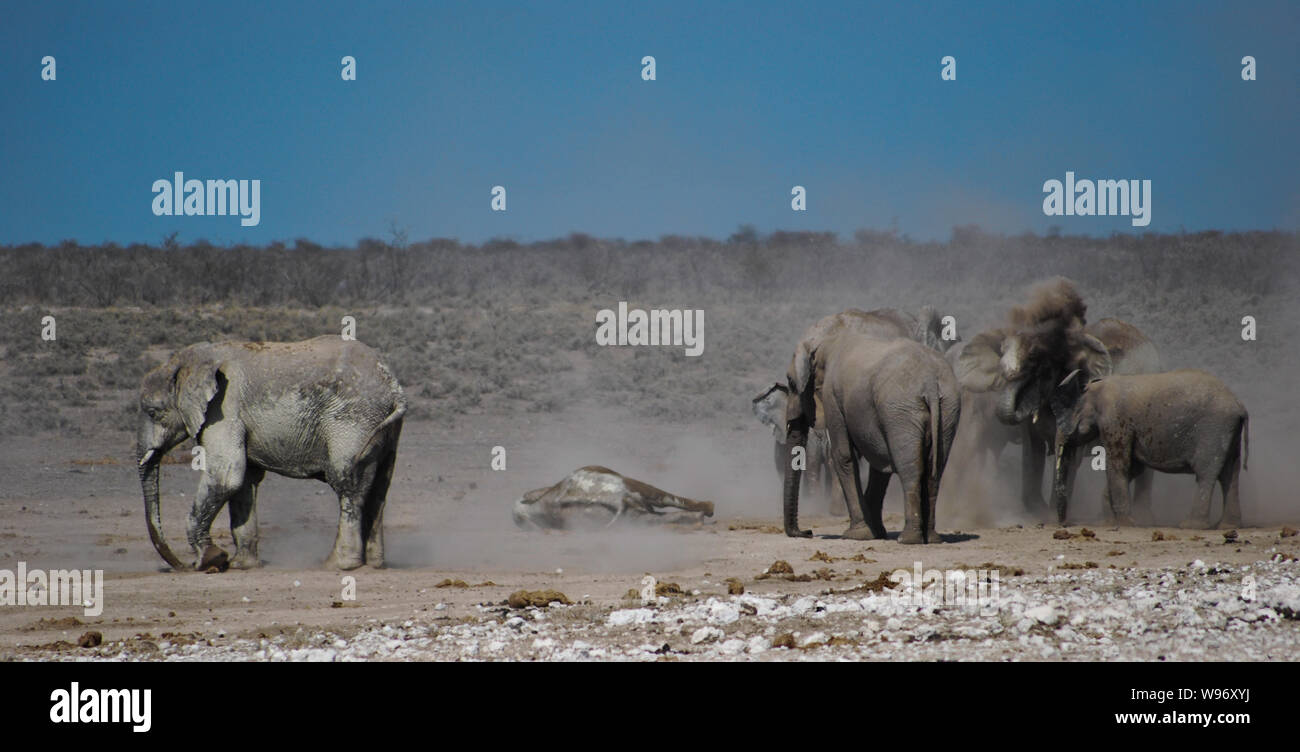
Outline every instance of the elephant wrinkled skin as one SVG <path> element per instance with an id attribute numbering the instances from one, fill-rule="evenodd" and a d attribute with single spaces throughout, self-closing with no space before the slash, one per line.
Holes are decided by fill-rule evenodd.
<path id="1" fill-rule="evenodd" d="M 342 569 L 384 565 L 382 512 L 393 471 L 406 402 L 402 389 L 376 351 L 359 342 L 325 335 L 301 343 L 241 342 L 202 343 L 186 347 L 143 378 L 140 399 L 141 418 L 137 435 L 138 457 L 149 535 L 157 551 L 174 569 L 186 568 L 162 538 L 159 502 L 159 467 L 164 454 L 189 437 L 203 450 L 203 465 L 187 527 L 187 539 L 201 568 L 225 560 L 225 553 L 212 545 L 210 529 L 213 519 L 227 501 L 236 551 L 230 566 L 245 568 L 259 565 L 255 501 L 258 485 L 267 471 L 293 478 L 324 480 L 339 495 L 340 519 L 334 549 L 326 564 Z"/>

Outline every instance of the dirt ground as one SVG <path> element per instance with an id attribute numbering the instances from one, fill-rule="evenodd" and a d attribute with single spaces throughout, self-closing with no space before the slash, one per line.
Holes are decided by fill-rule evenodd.
<path id="1" fill-rule="evenodd" d="M 779 491 L 768 434 L 745 418 L 697 425 L 647 421 L 611 411 L 507 417 L 470 414 L 451 421 L 407 423 L 386 514 L 389 567 L 342 573 L 321 569 L 336 530 L 337 502 L 323 483 L 268 476 L 259 496 L 263 568 L 214 574 L 166 572 L 147 539 L 129 435 L 0 440 L 0 567 L 104 569 L 106 578 L 103 614 L 88 618 L 81 607 L 0 606 L 0 659 L 284 660 L 541 659 L 577 660 L 970 659 L 1000 660 L 1141 659 L 1296 660 L 1300 651 L 1300 535 L 1284 536 L 1287 520 L 1252 520 L 1250 495 L 1242 495 L 1248 524 L 1231 542 L 1220 532 L 1176 529 L 1191 484 L 1157 484 L 1157 528 L 1112 528 L 1085 520 L 1096 489 L 1083 482 L 1076 496 L 1085 525 L 1072 525 L 1062 540 L 1057 526 L 1017 520 L 1010 491 L 968 479 L 946 480 L 939 525 L 946 542 L 935 546 L 902 546 L 894 540 L 861 542 L 837 538 L 845 523 L 816 499 L 804 500 L 802 523 L 816 532 L 814 539 L 790 540 L 779 532 Z M 665 530 L 638 527 L 593 533 L 540 533 L 515 530 L 507 511 L 515 498 L 584 464 L 602 464 L 680 494 L 717 502 L 718 517 L 696 528 Z M 881 574 L 919 566 L 926 570 L 997 569 L 998 597 L 978 609 L 897 601 L 881 590 Z M 165 465 L 162 482 L 164 529 L 179 552 L 196 474 L 185 464 Z M 513 608 L 506 599 L 516 591 L 557 590 L 572 604 Z M 648 575 L 673 585 L 647 601 L 628 597 Z M 893 533 L 902 526 L 897 487 L 887 501 L 886 524 Z M 490 470 L 493 446 L 507 449 L 507 470 Z M 231 549 L 225 513 L 214 526 L 219 544 Z M 1014 476 L 1015 448 L 1004 453 L 1000 475 Z M 102 633 L 101 646 L 75 647 L 85 632 Z M 788 561 L 793 574 L 763 575 L 776 560 Z M 583 433 L 592 424 L 619 427 L 596 437 Z M 355 577 L 355 600 L 345 598 L 346 574 Z"/>

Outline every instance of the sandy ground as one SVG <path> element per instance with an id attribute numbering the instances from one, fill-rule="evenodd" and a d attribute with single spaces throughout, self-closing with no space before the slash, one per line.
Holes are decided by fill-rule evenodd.
<path id="1" fill-rule="evenodd" d="M 339 573 L 320 568 L 332 544 L 338 505 L 324 484 L 269 477 L 258 498 L 264 568 L 203 575 L 165 571 L 147 539 L 129 436 L 0 440 L 0 567 L 105 569 L 104 611 L 94 618 L 71 606 L 0 606 L 0 659 L 286 660 L 537 659 L 583 660 L 964 659 L 1005 660 L 1139 659 L 1296 660 L 1300 653 L 1300 536 L 1282 536 L 1285 520 L 1250 520 L 1249 486 L 1242 497 L 1249 523 L 1229 542 L 1221 532 L 1177 530 L 1189 484 L 1157 484 L 1157 519 L 1167 527 L 1117 529 L 1086 521 L 1060 540 L 1057 527 L 1016 520 L 1008 492 L 965 480 L 947 485 L 940 509 L 941 546 L 839 540 L 844 521 L 827 515 L 823 501 L 805 500 L 802 522 L 818 535 L 805 541 L 786 538 L 778 530 L 779 493 L 767 435 L 748 420 L 694 426 L 636 421 L 618 413 L 563 413 L 510 418 L 468 414 L 453 424 L 414 422 L 406 426 L 386 517 L 390 567 Z M 602 464 L 677 493 L 718 502 L 718 516 L 707 525 L 673 530 L 634 528 L 598 533 L 519 532 L 509 523 L 509 504 L 524 490 L 549 484 L 584 464 Z M 919 566 L 926 570 L 997 569 L 997 591 L 977 605 L 900 600 L 881 590 L 881 574 Z M 188 465 L 170 465 L 162 476 L 165 533 L 178 551 L 195 478 Z M 511 592 L 550 589 L 563 593 L 572 605 L 514 608 L 506 604 Z M 681 590 L 646 600 L 626 597 L 648 574 Z M 901 506 L 893 487 L 885 521 L 892 533 L 901 528 Z M 491 471 L 492 446 L 507 448 L 507 470 Z M 224 512 L 214 527 L 219 544 L 231 548 Z M 794 575 L 763 575 L 777 559 L 789 563 Z M 103 645 L 76 648 L 80 636 L 101 632 Z M 1096 506 L 1094 490 L 1084 483 L 1076 497 Z M 1011 475 L 1015 458 L 1008 450 L 999 475 Z M 346 598 L 346 574 L 355 577 L 355 600 Z M 584 432 L 590 425 L 607 426 L 601 437 Z"/>

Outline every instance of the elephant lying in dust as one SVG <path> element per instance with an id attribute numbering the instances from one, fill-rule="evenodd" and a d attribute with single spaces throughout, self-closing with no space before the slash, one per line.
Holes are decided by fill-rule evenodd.
<path id="1" fill-rule="evenodd" d="M 1214 486 L 1217 480 L 1225 497 L 1220 527 L 1237 527 L 1242 523 L 1237 484 L 1248 453 L 1248 414 L 1244 406 L 1220 380 L 1201 370 L 1184 370 L 1165 373 L 1113 376 L 1089 383 L 1083 383 L 1077 370 L 1065 378 L 1054 397 L 1058 470 L 1054 488 L 1059 509 L 1065 510 L 1067 488 L 1061 480 L 1060 464 L 1067 463 L 1079 447 L 1097 438 L 1105 449 L 1107 482 L 1105 495 L 1118 523 L 1131 525 L 1128 483 L 1145 468 L 1170 473 L 1195 474 L 1198 498 L 1183 528 L 1205 529 L 1211 527 L 1209 516 Z"/>
<path id="2" fill-rule="evenodd" d="M 338 494 L 340 508 L 338 531 L 327 565 L 349 570 L 365 564 L 384 566 L 383 511 L 407 403 L 402 388 L 376 351 L 359 342 L 333 335 L 299 342 L 232 342 L 192 344 L 143 377 L 140 398 L 141 418 L 137 434 L 138 460 L 150 539 L 163 560 L 176 569 L 188 568 L 169 548 L 162 536 L 159 502 L 159 467 L 165 454 L 189 437 L 203 450 L 203 464 L 187 528 L 187 540 L 195 555 L 196 568 L 223 567 L 228 559 L 224 551 L 212 545 L 210 527 L 216 515 L 227 501 L 236 553 L 229 565 L 244 568 L 258 566 L 257 488 L 267 471 L 293 478 L 324 480 Z"/>
<path id="3" fill-rule="evenodd" d="M 637 521 L 666 522 L 699 521 L 714 514 L 714 503 L 674 495 L 601 466 L 587 466 L 574 471 L 553 486 L 529 491 L 513 504 L 513 517 L 515 524 L 522 528 L 552 529 L 606 527 L 624 518 Z"/>

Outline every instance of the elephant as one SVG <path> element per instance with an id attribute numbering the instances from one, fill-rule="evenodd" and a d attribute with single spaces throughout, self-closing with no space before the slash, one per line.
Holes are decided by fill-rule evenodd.
<path id="1" fill-rule="evenodd" d="M 961 419 L 955 444 L 955 456 L 966 460 L 963 466 L 959 461 L 959 468 L 978 472 L 990 465 L 995 466 L 1005 447 L 1009 444 L 1020 444 L 1022 440 L 1020 429 L 1016 426 L 1008 425 L 999 420 L 996 414 L 997 398 L 994 392 L 981 392 L 961 387 Z M 945 352 L 945 358 L 956 374 L 960 357 L 965 348 L 965 343 L 961 343 Z"/>
<path id="2" fill-rule="evenodd" d="M 515 524 L 520 528 L 559 529 L 588 526 L 609 527 L 623 518 L 662 522 L 700 521 L 714 515 L 714 504 L 672 494 L 638 480 L 627 477 L 603 466 L 586 466 L 574 471 L 552 486 L 529 491 L 514 503 L 512 513 Z M 678 510 L 679 514 L 669 514 L 664 510 Z"/>
<path id="3" fill-rule="evenodd" d="M 891 473 L 898 473 L 904 486 L 905 522 L 899 543 L 941 542 L 936 529 L 936 507 L 939 485 L 960 417 L 960 396 L 953 372 L 938 352 L 910 339 L 884 339 L 866 334 L 857 328 L 863 319 L 852 311 L 830 316 L 811 327 L 797 346 L 786 375 L 791 396 L 787 406 L 787 455 L 806 443 L 809 430 L 816 427 L 815 396 L 821 396 L 832 461 L 851 520 L 844 537 L 861 541 L 887 537 L 880 513 Z M 797 517 L 800 471 L 787 462 L 783 487 L 784 530 L 791 537 L 811 537 L 811 531 L 799 530 Z M 860 458 L 870 465 L 865 492 L 860 479 Z"/>
<path id="4" fill-rule="evenodd" d="M 1057 456 L 1068 459 L 1082 445 L 1097 438 L 1105 449 L 1107 482 L 1106 500 L 1119 524 L 1132 524 L 1127 483 L 1146 468 L 1168 473 L 1195 474 L 1197 485 L 1197 501 L 1182 527 L 1196 529 L 1212 528 L 1209 518 L 1214 484 L 1218 481 L 1224 498 L 1220 527 L 1238 527 L 1242 523 L 1237 483 L 1248 458 L 1248 412 L 1234 394 L 1217 378 L 1201 370 L 1183 370 L 1164 373 L 1112 376 L 1086 383 L 1077 370 L 1066 377 L 1054 394 Z M 1059 509 L 1067 503 L 1067 490 L 1058 471 L 1054 491 Z"/>
<path id="5" fill-rule="evenodd" d="M 259 563 L 256 512 L 257 487 L 268 471 L 292 478 L 325 480 L 339 496 L 340 516 L 335 544 L 326 564 L 346 571 L 363 565 L 384 566 L 383 511 L 396 460 L 397 447 L 407 403 L 402 387 L 376 351 L 357 341 L 330 335 L 299 342 L 240 342 L 199 343 L 186 347 L 143 377 L 139 403 L 141 414 L 137 436 L 137 454 L 149 536 L 160 556 L 177 571 L 187 568 L 162 538 L 159 499 L 159 467 L 164 454 L 189 437 L 202 449 L 203 464 L 187 527 L 187 541 L 196 554 L 196 568 L 256 567 Z M 236 551 L 233 560 L 211 543 L 212 520 L 227 501 Z"/>
<path id="6" fill-rule="evenodd" d="M 1077 369 L 1086 381 L 1106 376 L 1156 372 L 1160 367 L 1159 355 L 1153 343 L 1133 325 L 1111 317 L 1086 325 L 1086 306 L 1072 282 L 1058 277 L 1035 286 L 1028 304 L 1011 309 L 1008 327 L 981 332 L 965 345 L 956 363 L 956 375 L 964 390 L 996 393 L 995 415 L 1003 424 L 1020 427 L 1022 449 L 1021 496 L 1024 507 L 1031 515 L 1042 516 L 1047 510 L 1042 490 L 1043 466 L 1055 437 L 1055 423 L 1051 405 L 1053 390 L 1066 374 Z M 1149 501 L 1151 477 L 1144 474 L 1137 477 L 1138 497 Z M 1067 492 L 1073 485 L 1076 465 L 1063 465 Z M 1064 524 L 1063 510 L 1057 509 L 1058 520 Z"/>
<path id="7" fill-rule="evenodd" d="M 824 339 L 846 329 L 879 339 L 911 339 L 939 352 L 945 352 L 955 341 L 943 339 L 941 318 L 932 306 L 923 306 L 917 314 L 890 308 L 867 311 L 848 309 L 825 317 L 811 326 L 797 346 L 796 357 L 807 357 L 807 353 L 798 351 L 807 343 Z M 824 430 L 823 411 L 820 394 L 815 391 L 812 395 L 816 418 L 807 439 L 805 465 L 811 477 L 805 479 L 804 490 L 822 476 L 821 458 L 826 457 L 827 470 L 825 474 L 831 514 L 839 511 L 839 501 L 844 495 L 837 475 L 830 468 L 828 449 L 829 443 Z M 784 477 L 790 455 L 787 451 L 785 421 L 782 417 L 784 410 L 773 390 L 781 390 L 789 399 L 790 389 L 778 383 L 754 400 L 754 410 L 760 421 L 771 426 L 777 445 L 774 449 L 774 457 L 779 473 Z"/>
<path id="8" fill-rule="evenodd" d="M 819 488 L 822 494 L 828 497 L 830 505 L 828 511 L 833 514 L 841 510 L 842 495 L 829 462 L 829 442 L 824 426 L 824 419 L 818 419 L 815 427 L 808 436 L 806 451 L 806 473 L 803 477 L 802 488 L 805 493 L 814 488 Z M 789 456 L 786 452 L 786 427 L 785 420 L 789 390 L 785 384 L 775 383 L 752 400 L 752 409 L 759 422 L 771 428 L 774 439 L 774 462 L 778 476 L 783 479 Z"/>

